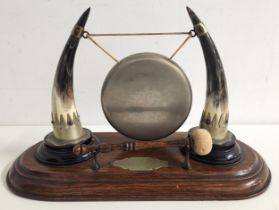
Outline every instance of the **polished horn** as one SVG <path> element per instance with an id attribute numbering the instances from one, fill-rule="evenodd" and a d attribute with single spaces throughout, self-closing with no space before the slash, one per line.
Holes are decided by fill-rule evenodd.
<path id="1" fill-rule="evenodd" d="M 90 11 L 89 7 L 82 15 L 74 27 L 66 44 L 59 60 L 54 80 L 52 92 L 52 114 L 53 135 L 48 139 L 48 143 L 55 145 L 60 146 L 78 143 L 89 137 L 87 130 L 83 129 L 80 120 L 76 107 L 74 98 L 73 83 L 73 68 L 74 60 L 77 48 L 81 37 L 83 33 L 85 24 L 87 20 Z"/>
<path id="2" fill-rule="evenodd" d="M 226 79 L 222 62 L 216 47 L 211 37 L 202 21 L 197 16 L 188 6 L 187 10 L 194 27 L 195 34 L 199 38 L 205 59 L 207 80 L 205 105 L 200 122 L 200 126 L 198 127 L 208 130 L 212 137 L 213 143 L 213 149 L 210 155 L 203 157 L 196 157 L 202 161 L 220 164 L 234 163 L 240 159 L 240 150 L 238 145 L 235 140 L 235 136 L 228 129 L 229 112 L 228 103 L 228 95 Z"/>
<path id="3" fill-rule="evenodd" d="M 80 40 L 84 32 L 84 27 L 90 11 L 89 7 L 81 16 L 75 25 L 67 41 L 60 58 L 55 74 L 52 92 L 52 114 L 51 112 L 52 119 L 53 131 L 46 136 L 43 143 L 41 143 L 36 152 L 36 158 L 40 161 L 48 164 L 61 165 L 73 164 L 91 158 L 93 154 L 87 154 L 77 157 L 73 154 L 72 149 L 76 144 L 89 144 L 98 140 L 89 130 L 82 127 L 75 103 L 73 87 L 73 67 L 76 51 Z"/>

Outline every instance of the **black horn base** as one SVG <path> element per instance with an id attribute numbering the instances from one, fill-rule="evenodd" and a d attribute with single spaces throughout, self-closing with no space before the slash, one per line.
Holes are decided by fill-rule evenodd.
<path id="1" fill-rule="evenodd" d="M 38 161 L 48 165 L 53 165 L 57 166 L 70 165 L 82 162 L 90 159 L 94 157 L 95 154 L 91 152 L 85 154 L 80 156 L 76 156 L 73 152 L 73 147 L 76 145 L 71 145 L 63 147 L 57 147 L 48 145 L 44 140 L 38 147 L 35 153 L 35 157 Z M 80 143 L 82 143 L 87 145 L 92 144 L 99 142 L 98 138 L 92 134 L 91 134 L 90 138 L 89 138 L 84 141 Z"/>
<path id="2" fill-rule="evenodd" d="M 200 156 L 194 153 L 194 151 L 191 151 L 191 158 L 198 161 L 209 164 L 216 165 L 230 165 L 238 163 L 242 158 L 241 148 L 240 147 L 236 140 L 236 138 L 234 134 L 229 131 L 228 132 L 227 142 L 221 145 L 213 144 L 213 146 L 212 150 L 209 155 L 204 156 Z"/>

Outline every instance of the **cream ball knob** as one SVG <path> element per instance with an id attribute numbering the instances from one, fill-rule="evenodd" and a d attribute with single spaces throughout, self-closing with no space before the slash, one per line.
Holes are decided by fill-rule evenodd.
<path id="1" fill-rule="evenodd" d="M 203 129 L 197 128 L 191 132 L 192 145 L 191 145 L 193 149 L 196 154 L 202 156 L 206 155 L 210 153 L 212 149 L 212 138 L 209 132 L 205 129 Z"/>

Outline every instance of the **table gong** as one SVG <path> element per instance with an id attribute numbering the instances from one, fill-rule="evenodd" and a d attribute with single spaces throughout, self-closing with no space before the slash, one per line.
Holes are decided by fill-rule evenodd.
<path id="1" fill-rule="evenodd" d="M 193 25 L 193 30 L 178 32 L 146 33 L 117 33 L 111 34 L 91 33 L 85 30 L 85 25 L 91 9 L 85 11 L 74 26 L 61 55 L 56 71 L 52 90 L 51 115 L 53 130 L 41 141 L 29 148 L 18 157 L 7 174 L 7 182 L 10 189 L 17 195 L 33 199 L 51 201 L 96 201 L 161 200 L 232 200 L 249 198 L 260 194 L 266 190 L 271 180 L 271 173 L 262 157 L 248 145 L 236 139 L 235 134 L 228 130 L 229 117 L 227 84 L 223 65 L 215 45 L 204 24 L 192 10 L 186 7 Z M 76 51 L 81 39 L 89 40 L 116 62 L 104 80 L 101 95 L 101 102 L 104 115 L 116 132 L 96 132 L 83 128 L 75 103 L 73 85 L 73 67 Z M 182 47 L 192 39 L 199 39 L 206 64 L 206 98 L 199 125 L 184 132 L 177 132 L 189 115 L 192 104 L 192 91 L 190 82 L 183 69 L 173 59 Z M 185 36 L 184 40 L 170 56 L 149 52 L 144 52 L 131 55 L 119 60 L 96 41 L 95 37 L 102 36 Z"/>

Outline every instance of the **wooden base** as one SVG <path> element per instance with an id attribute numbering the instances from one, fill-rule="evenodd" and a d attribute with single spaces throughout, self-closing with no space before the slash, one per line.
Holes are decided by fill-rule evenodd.
<path id="1" fill-rule="evenodd" d="M 271 174 L 263 159 L 251 148 L 243 143 L 238 141 L 243 153 L 241 161 L 233 166 L 215 166 L 191 160 L 192 170 L 186 170 L 180 167 L 184 159 L 179 148 L 172 148 L 151 150 L 149 149 L 131 152 L 115 152 L 98 155 L 98 159 L 102 167 L 96 171 L 92 169 L 90 160 L 77 164 L 66 166 L 52 166 L 40 163 L 35 159 L 34 154 L 39 144 L 34 145 L 23 153 L 15 162 L 9 172 L 7 178 L 8 185 L 13 192 L 21 196 L 33 199 L 53 201 L 86 201 L 135 200 L 227 200 L 244 199 L 255 196 L 263 192 L 269 184 L 271 179 Z M 169 167 L 162 168 L 152 171 L 131 171 L 110 166 L 112 161 L 134 156 L 147 156 L 169 161 Z M 101 141 L 116 142 L 128 141 L 127 138 L 117 133 L 94 133 Z M 167 137 L 173 139 L 184 138 L 187 134 L 179 132 Z"/>

